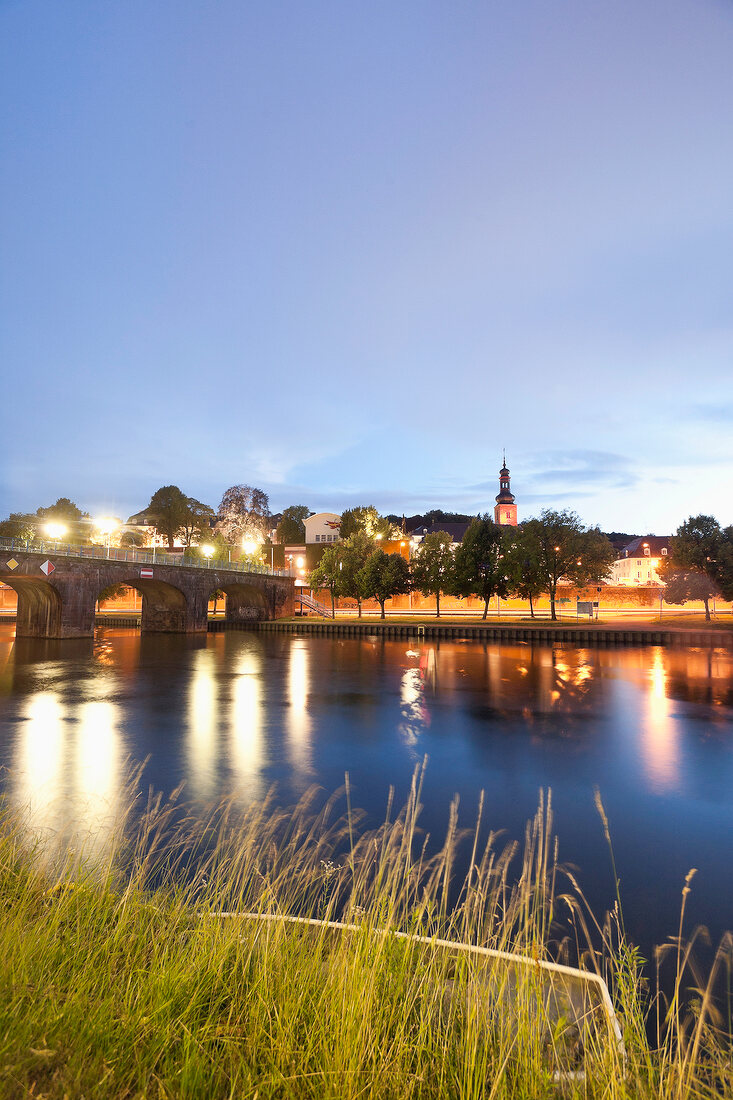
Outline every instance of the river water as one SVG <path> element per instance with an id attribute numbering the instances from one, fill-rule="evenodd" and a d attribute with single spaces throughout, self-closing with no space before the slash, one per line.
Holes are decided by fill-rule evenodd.
<path id="1" fill-rule="evenodd" d="M 6 797 L 26 810 L 32 823 L 58 837 L 104 825 L 115 816 L 128 765 L 147 759 L 141 785 L 168 793 L 183 781 L 186 799 L 202 809 L 227 794 L 246 804 L 277 785 L 277 802 L 288 806 L 315 783 L 331 794 L 349 774 L 354 799 L 375 825 L 383 816 L 390 784 L 404 801 L 415 767 L 428 755 L 422 823 L 435 837 L 444 834 L 451 797 L 458 792 L 462 823 L 472 825 L 482 789 L 487 826 L 519 840 L 538 803 L 539 789 L 551 788 L 561 860 L 573 865 L 597 913 L 612 905 L 615 895 L 608 851 L 593 799 L 598 786 L 609 815 L 627 928 L 646 952 L 676 931 L 684 875 L 695 866 L 689 921 L 706 924 L 716 939 L 733 921 L 733 654 L 725 650 L 644 648 L 586 649 L 562 645 L 496 644 L 318 637 L 254 632 L 217 634 L 194 638 L 140 635 L 130 630 L 100 629 L 94 641 L 14 641 L 14 627 L 3 623 L 0 628 L 0 774 Z"/>

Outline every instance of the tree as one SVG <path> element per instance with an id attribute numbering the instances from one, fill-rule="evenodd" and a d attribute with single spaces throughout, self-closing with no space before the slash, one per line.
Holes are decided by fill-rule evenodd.
<path id="1" fill-rule="evenodd" d="M 71 521 L 82 519 L 89 518 L 89 514 L 78 508 L 75 503 L 68 498 L 58 498 L 54 505 L 38 508 L 36 514 L 40 519 L 62 521 L 62 520 Z"/>
<path id="2" fill-rule="evenodd" d="M 473 519 L 455 553 L 454 564 L 454 592 L 460 596 L 475 595 L 484 600 L 483 620 L 487 617 L 489 601 L 494 595 L 505 596 L 508 591 L 507 566 L 505 560 L 505 546 L 502 528 L 495 524 L 488 515 Z"/>
<path id="3" fill-rule="evenodd" d="M 276 536 L 279 543 L 284 544 L 300 544 L 305 542 L 305 530 L 304 521 L 312 514 L 309 508 L 303 505 L 293 505 L 284 509 L 281 520 L 276 529 Z"/>
<path id="4" fill-rule="evenodd" d="M 425 594 L 436 596 L 436 617 L 440 617 L 440 598 L 441 592 L 449 593 L 453 591 L 454 583 L 454 559 L 452 547 L 452 537 L 447 532 L 437 531 L 426 535 L 418 548 L 412 567 L 412 587 Z"/>
<path id="5" fill-rule="evenodd" d="M 538 540 L 531 525 L 534 521 L 528 521 L 521 526 L 512 529 L 511 535 L 507 534 L 507 540 L 505 552 L 505 562 L 509 591 L 522 599 L 529 601 L 531 619 L 535 617 L 534 602 L 545 590 L 545 578 L 541 565 Z"/>
<path id="6" fill-rule="evenodd" d="M 208 540 L 211 534 L 211 521 L 215 515 L 214 511 L 210 506 L 203 504 L 194 498 L 187 496 L 184 517 L 180 530 L 181 538 L 185 547 L 189 547 L 193 544 Z"/>
<path id="7" fill-rule="evenodd" d="M 362 589 L 360 579 L 360 574 L 374 550 L 374 542 L 363 532 L 356 532 L 347 539 L 339 544 L 341 557 L 340 564 L 341 579 L 340 588 L 340 594 L 347 597 L 356 599 L 358 607 L 358 616 L 362 617 Z"/>
<path id="8" fill-rule="evenodd" d="M 721 533 L 721 539 L 717 553 L 716 579 L 724 599 L 733 602 L 733 526 L 728 526 Z"/>
<path id="9" fill-rule="evenodd" d="M 12 513 L 4 520 L 0 521 L 0 537 L 15 539 L 19 539 L 25 541 L 32 541 L 35 537 L 35 527 L 33 521 L 33 517 L 20 513 Z"/>
<path id="10" fill-rule="evenodd" d="M 152 496 L 146 512 L 153 517 L 157 529 L 167 540 L 169 549 L 173 549 L 175 540 L 183 528 L 188 515 L 188 498 L 175 484 L 159 488 Z"/>
<path id="11" fill-rule="evenodd" d="M 120 537 L 120 547 L 139 548 L 144 547 L 146 542 L 145 537 L 140 531 L 125 531 Z"/>
<path id="12" fill-rule="evenodd" d="M 705 603 L 706 619 L 710 619 L 708 600 L 714 596 L 723 594 L 725 598 L 733 599 L 733 527 L 722 531 L 718 522 L 713 516 L 702 514 L 690 518 L 677 528 L 676 534 L 670 539 L 669 554 L 667 558 L 660 561 L 657 570 L 666 587 L 664 598 L 667 603 L 683 603 L 691 599 L 701 600 Z"/>
<path id="13" fill-rule="evenodd" d="M 341 581 L 341 569 L 340 546 L 332 545 L 325 550 L 319 562 L 309 575 L 308 585 L 314 589 L 327 588 L 331 594 L 332 615 L 335 619 L 335 596 L 339 593 Z"/>
<path id="14" fill-rule="evenodd" d="M 410 590 L 410 575 L 408 562 L 400 554 L 388 554 L 381 550 L 376 550 L 370 556 L 358 575 L 363 598 L 377 598 L 381 608 L 381 619 L 385 618 L 385 600 Z"/>
<path id="15" fill-rule="evenodd" d="M 691 568 L 686 570 L 675 566 L 673 561 L 667 559 L 660 562 L 657 572 L 665 585 L 663 597 L 665 602 L 669 604 L 683 604 L 691 600 L 704 602 L 706 622 L 711 620 L 709 602 L 711 598 L 720 595 L 720 591 L 714 581 L 702 570 Z"/>
<path id="16" fill-rule="evenodd" d="M 580 586 L 603 579 L 615 558 L 614 548 L 599 529 L 584 527 L 576 513 L 568 511 L 559 512 L 547 509 L 541 513 L 539 518 L 526 521 L 522 526 L 537 562 L 537 571 L 543 582 L 543 589 L 549 593 L 552 619 L 556 620 L 556 594 L 558 582 L 561 578 Z"/>
<path id="17" fill-rule="evenodd" d="M 396 534 L 394 527 L 387 518 L 381 516 L 373 505 L 367 505 L 345 510 L 341 515 L 340 536 L 343 541 L 358 532 L 362 532 L 372 539 L 379 538 L 389 539 Z"/>
<path id="18" fill-rule="evenodd" d="M 269 500 L 267 494 L 262 490 L 245 485 L 236 485 L 229 488 L 224 494 L 218 509 L 216 529 L 228 543 L 232 544 L 247 541 L 262 542 L 266 534 L 269 515 Z"/>

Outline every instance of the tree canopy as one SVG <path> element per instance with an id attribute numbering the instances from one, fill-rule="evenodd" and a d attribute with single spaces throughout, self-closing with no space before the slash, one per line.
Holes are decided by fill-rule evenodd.
<path id="1" fill-rule="evenodd" d="M 306 505 L 291 505 L 283 510 L 282 517 L 277 527 L 276 532 L 277 541 L 282 544 L 299 544 L 305 542 L 305 530 L 304 521 L 311 515 L 311 511 Z"/>
<path id="2" fill-rule="evenodd" d="M 178 486 L 170 485 L 159 488 L 152 496 L 146 512 L 153 517 L 157 529 L 167 540 L 169 549 L 173 548 L 175 540 L 182 528 L 186 519 L 188 506 L 188 499 Z"/>
<path id="3" fill-rule="evenodd" d="M 410 591 L 410 572 L 408 562 L 400 554 L 388 554 L 382 550 L 377 550 L 372 553 L 359 573 L 359 583 L 364 598 L 375 598 L 379 602 L 381 610 L 381 618 L 385 619 L 385 601 L 393 596 Z"/>
<path id="4" fill-rule="evenodd" d="M 538 518 L 527 520 L 522 526 L 523 535 L 526 539 L 525 547 L 531 548 L 531 558 L 536 560 L 537 576 L 542 578 L 543 589 L 549 593 L 552 619 L 556 620 L 556 599 L 557 585 L 561 578 L 577 585 L 582 585 L 605 578 L 615 557 L 613 546 L 598 528 L 586 528 L 574 512 L 545 509 Z"/>
<path id="5" fill-rule="evenodd" d="M 451 535 L 443 531 L 437 531 L 426 535 L 416 552 L 412 568 L 412 586 L 424 594 L 436 596 L 436 617 L 440 617 L 440 592 L 449 593 L 453 591 L 454 583 L 454 560 Z"/>
<path id="6" fill-rule="evenodd" d="M 373 505 L 367 505 L 345 510 L 341 517 L 340 534 L 341 540 L 345 539 L 358 532 L 362 532 L 372 539 L 379 538 L 389 539 L 394 533 L 393 526 L 387 518 L 382 516 Z"/>
<path id="7" fill-rule="evenodd" d="M 487 617 L 489 601 L 494 596 L 506 596 L 508 589 L 507 567 L 505 559 L 505 544 L 503 531 L 487 514 L 480 518 L 473 519 L 455 553 L 454 564 L 454 591 L 456 595 L 463 596 L 475 595 L 484 600 L 483 619 Z"/>
<path id="8" fill-rule="evenodd" d="M 309 575 L 308 583 L 312 589 L 326 588 L 330 591 L 332 614 L 335 618 L 335 596 L 339 594 L 341 583 L 341 567 L 340 548 L 337 543 L 326 548 L 318 563 Z"/>
<path id="9" fill-rule="evenodd" d="M 374 542 L 363 532 L 356 532 L 347 539 L 339 543 L 340 555 L 340 570 L 341 576 L 339 590 L 340 594 L 357 600 L 358 616 L 362 616 L 362 601 L 363 593 L 361 579 L 361 572 L 374 550 Z"/>
<path id="10" fill-rule="evenodd" d="M 262 541 L 266 535 L 269 515 L 269 498 L 263 490 L 246 485 L 235 485 L 226 490 L 221 500 L 217 514 L 217 530 L 228 543 L 232 544 L 250 540 L 257 542 Z"/>

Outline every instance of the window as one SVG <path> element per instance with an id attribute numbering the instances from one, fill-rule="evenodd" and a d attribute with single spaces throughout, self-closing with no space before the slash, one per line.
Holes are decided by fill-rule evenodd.
<path id="1" fill-rule="evenodd" d="M 320 542 L 321 538 L 322 537 L 318 534 L 316 534 L 315 539 L 316 542 Z"/>
<path id="2" fill-rule="evenodd" d="M 667 556 L 667 548 L 665 547 L 663 547 L 661 551 L 662 556 Z"/>
<path id="3" fill-rule="evenodd" d="M 644 556 L 649 557 L 650 555 L 650 549 L 647 545 L 644 548 Z"/>

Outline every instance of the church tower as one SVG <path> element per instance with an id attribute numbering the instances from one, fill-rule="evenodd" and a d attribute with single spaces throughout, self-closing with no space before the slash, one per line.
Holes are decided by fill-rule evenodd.
<path id="1" fill-rule="evenodd" d="M 506 525 L 517 526 L 517 508 L 515 502 L 515 498 L 510 489 L 510 472 L 506 465 L 506 458 L 504 453 L 503 466 L 499 472 L 500 484 L 500 490 L 496 498 L 496 504 L 494 510 L 494 520 L 497 525 Z"/>

